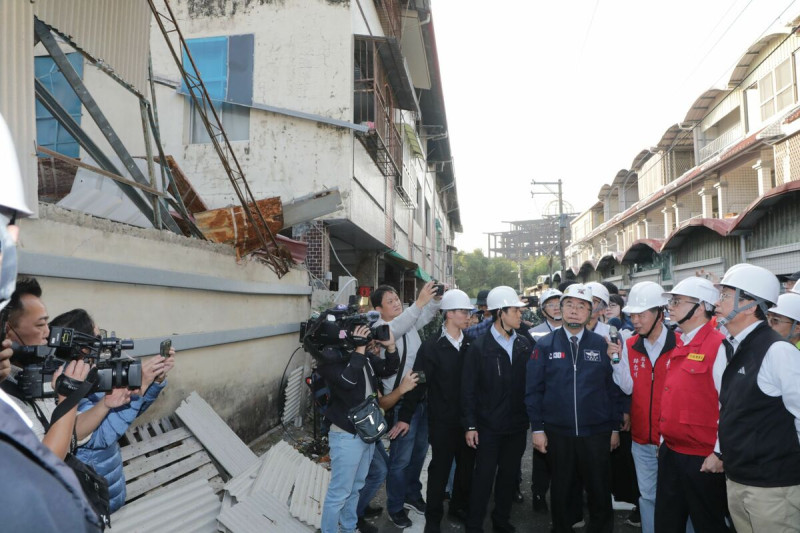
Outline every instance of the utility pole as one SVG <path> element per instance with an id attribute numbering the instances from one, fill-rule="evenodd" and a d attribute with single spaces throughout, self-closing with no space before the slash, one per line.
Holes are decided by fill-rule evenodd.
<path id="1" fill-rule="evenodd" d="M 531 184 L 535 186 L 538 185 L 557 185 L 558 189 L 557 195 L 559 210 L 559 221 L 558 226 L 559 230 L 558 239 L 559 256 L 561 268 L 561 276 L 563 281 L 564 275 L 566 268 L 565 251 L 564 246 L 565 238 L 566 220 L 564 214 L 563 205 L 562 180 L 559 178 L 557 182 L 545 182 L 532 180 Z M 538 194 L 555 194 L 549 188 L 547 192 L 537 192 L 531 191 L 531 195 L 532 197 Z M 551 273 L 551 282 L 552 280 L 552 271 Z"/>

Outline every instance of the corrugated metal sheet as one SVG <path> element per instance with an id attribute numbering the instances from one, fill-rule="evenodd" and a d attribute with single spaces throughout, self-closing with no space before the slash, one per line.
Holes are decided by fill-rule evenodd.
<path id="1" fill-rule="evenodd" d="M 726 263 L 722 257 L 714 257 L 705 260 L 679 264 L 675 264 L 672 268 L 673 283 L 676 284 L 686 278 L 695 276 L 696 271 L 702 269 L 706 272 L 716 275 L 721 280 L 726 269 Z"/>
<path id="2" fill-rule="evenodd" d="M 241 474 L 252 464 L 259 460 L 256 456 L 236 435 L 217 414 L 195 391 L 188 398 L 183 401 L 176 411 L 176 413 L 214 458 L 233 476 Z"/>
<path id="3" fill-rule="evenodd" d="M 321 517 L 324 501 L 330 480 L 330 472 L 324 467 L 309 460 L 305 459 L 297 473 L 296 480 L 290 506 L 290 511 L 293 516 L 316 528 L 321 527 Z"/>
<path id="4" fill-rule="evenodd" d="M 748 253 L 754 251 L 797 242 L 800 231 L 800 206 L 797 202 L 797 196 L 791 193 L 787 198 L 771 208 L 766 215 L 761 218 L 753 229 L 753 233 L 746 241 L 746 246 Z"/>
<path id="5" fill-rule="evenodd" d="M 78 46 L 94 58 L 101 59 L 121 78 L 146 95 L 147 63 L 149 48 L 151 13 L 146 1 L 71 0 L 67 2 L 60 0 L 37 0 L 33 5 L 33 12 L 42 21 L 64 33 Z M 27 2 L 4 2 L 2 3 L 21 4 Z M 31 38 L 21 42 L 33 42 Z"/>
<path id="6" fill-rule="evenodd" d="M 294 448 L 284 441 L 279 441 L 264 456 L 261 467 L 250 489 L 250 495 L 265 490 L 287 505 L 302 461 L 307 459 L 298 452 Z"/>
<path id="7" fill-rule="evenodd" d="M 263 460 L 267 455 L 262 456 L 262 461 L 257 461 L 248 466 L 246 470 L 240 474 L 232 478 L 224 487 L 225 492 L 234 498 L 238 501 L 243 500 L 249 492 L 252 485 L 262 465 Z"/>
<path id="8" fill-rule="evenodd" d="M 0 111 L 8 125 L 14 140 L 22 175 L 24 179 L 27 205 L 34 213 L 38 213 L 37 193 L 38 183 L 38 173 L 34 147 L 36 135 L 34 89 L 33 30 L 33 3 L 22 1 L 2 1 L 0 5 L 0 70 Z"/>
<path id="9" fill-rule="evenodd" d="M 287 506 L 265 491 L 250 496 L 243 501 L 228 509 L 223 510 L 219 515 L 218 519 L 219 523 L 233 533 L 261 533 L 265 531 L 271 531 L 283 533 L 308 533 L 311 529 L 290 516 Z"/>
<path id="10" fill-rule="evenodd" d="M 143 498 L 125 506 L 112 515 L 112 533 L 141 532 L 155 533 L 162 532 L 166 533 L 176 531 L 209 533 L 217 530 L 217 519 L 221 506 L 220 501 L 207 481 L 203 479 L 184 483 L 176 483 L 167 490 L 154 495 Z"/>
<path id="11" fill-rule="evenodd" d="M 304 384 L 304 367 L 300 366 L 290 373 L 285 390 L 285 400 L 282 419 L 284 423 L 292 421 L 299 416 Z"/>

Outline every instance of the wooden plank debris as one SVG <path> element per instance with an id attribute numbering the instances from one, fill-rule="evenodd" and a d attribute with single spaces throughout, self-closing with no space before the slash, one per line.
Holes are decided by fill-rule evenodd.
<path id="1" fill-rule="evenodd" d="M 243 256 L 263 247 L 262 243 L 255 229 L 250 223 L 240 205 L 194 213 L 196 224 L 206 238 L 214 242 L 234 245 L 239 256 Z M 251 210 L 260 210 L 269 229 L 273 234 L 277 234 L 283 227 L 283 215 L 280 197 L 274 197 L 255 201 L 256 207 L 252 203 L 248 205 Z M 262 228 L 265 234 L 269 232 Z"/>

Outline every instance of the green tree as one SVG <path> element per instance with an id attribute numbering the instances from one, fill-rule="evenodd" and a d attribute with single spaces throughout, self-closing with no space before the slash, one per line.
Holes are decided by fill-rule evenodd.
<path id="1" fill-rule="evenodd" d="M 529 287 L 536 284 L 538 276 L 550 273 L 549 257 L 531 257 L 520 263 L 501 257 L 488 259 L 479 248 L 470 253 L 458 252 L 454 258 L 455 280 L 460 289 L 465 291 L 469 296 L 474 298 L 481 289 L 488 289 L 500 285 L 507 285 L 519 289 L 518 268 L 522 268 L 523 287 Z"/>

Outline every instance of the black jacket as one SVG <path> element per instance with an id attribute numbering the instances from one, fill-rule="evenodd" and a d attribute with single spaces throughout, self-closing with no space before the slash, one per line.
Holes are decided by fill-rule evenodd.
<path id="1" fill-rule="evenodd" d="M 331 392 L 325 418 L 345 431 L 355 434 L 355 429 L 347 417 L 348 410 L 362 403 L 366 395 L 366 384 L 364 371 L 365 365 L 371 381 L 373 391 L 379 391 L 379 383 L 377 378 L 389 377 L 397 373 L 399 362 L 399 356 L 397 352 L 385 354 L 385 360 L 373 354 L 365 356 L 354 351 L 348 360 L 320 365 L 317 369 L 318 373 L 323 377 Z"/>
<path id="2" fill-rule="evenodd" d="M 409 423 L 418 403 L 427 395 L 429 426 L 433 427 L 454 428 L 462 428 L 460 408 L 461 380 L 464 356 L 471 343 L 465 337 L 459 351 L 454 347 L 443 333 L 437 338 L 430 338 L 423 343 L 418 351 L 413 369 L 416 372 L 421 371 L 425 373 L 426 383 L 420 385 L 405 395 L 398 417 L 400 421 Z"/>
<path id="3" fill-rule="evenodd" d="M 532 353 L 533 345 L 530 340 L 518 331 L 512 350 L 512 361 L 508 354 L 498 343 L 490 330 L 475 340 L 465 354 L 462 372 L 461 398 L 462 424 L 465 429 L 475 426 L 479 431 L 488 431 L 500 434 L 506 434 L 525 430 L 528 424 L 528 420 L 524 403 L 526 365 Z"/>

